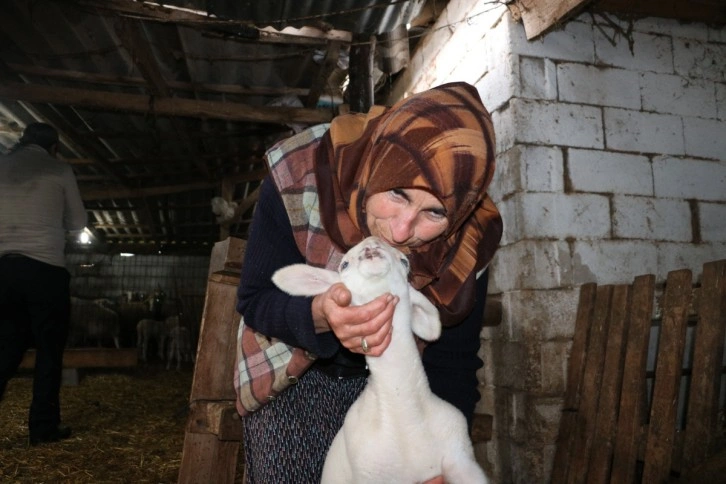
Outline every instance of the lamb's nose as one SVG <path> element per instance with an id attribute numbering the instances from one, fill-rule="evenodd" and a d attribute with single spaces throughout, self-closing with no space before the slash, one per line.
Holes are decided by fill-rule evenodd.
<path id="1" fill-rule="evenodd" d="M 366 259 L 370 259 L 374 257 L 379 255 L 378 248 L 376 247 L 365 247 L 364 252 L 364 256 Z"/>

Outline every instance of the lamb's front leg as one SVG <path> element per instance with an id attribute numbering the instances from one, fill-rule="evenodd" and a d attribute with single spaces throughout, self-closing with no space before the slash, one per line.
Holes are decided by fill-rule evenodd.
<path id="1" fill-rule="evenodd" d="M 352 470 L 350 465 L 348 452 L 346 444 L 346 440 L 343 431 L 339 431 L 336 435 L 329 449 L 326 457 L 321 480 L 321 484 L 340 484 L 353 482 Z"/>
<path id="2" fill-rule="evenodd" d="M 485 474 L 481 468 L 476 462 L 473 455 L 469 452 L 464 452 L 463 450 L 457 453 L 451 452 L 444 456 L 442 463 L 442 472 L 445 482 L 449 483 L 474 484 L 487 484 L 488 480 Z"/>

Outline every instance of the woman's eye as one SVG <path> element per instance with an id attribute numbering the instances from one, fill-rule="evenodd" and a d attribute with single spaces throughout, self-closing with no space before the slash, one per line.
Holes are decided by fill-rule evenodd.
<path id="1" fill-rule="evenodd" d="M 444 211 L 442 210 L 436 209 L 432 209 L 434 210 L 428 210 L 427 213 L 433 220 L 439 221 L 444 220 L 446 219 L 446 215 Z"/>
<path id="2" fill-rule="evenodd" d="M 407 200 L 407 197 L 405 192 L 401 189 L 391 189 L 389 192 L 393 198 Z"/>

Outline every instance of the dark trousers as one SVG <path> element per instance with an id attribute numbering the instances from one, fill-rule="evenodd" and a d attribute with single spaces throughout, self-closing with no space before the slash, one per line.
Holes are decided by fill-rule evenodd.
<path id="1" fill-rule="evenodd" d="M 63 353 L 69 329 L 70 305 L 70 275 L 65 268 L 51 265 L 21 256 L 12 255 L 0 257 L 0 400 L 4 393 L 8 382 L 17 371 L 25 351 L 33 345 L 36 349 L 36 362 L 34 372 L 32 403 L 29 412 L 28 426 L 30 435 L 42 435 L 55 429 L 60 423 L 60 410 L 59 397 L 61 382 Z"/>

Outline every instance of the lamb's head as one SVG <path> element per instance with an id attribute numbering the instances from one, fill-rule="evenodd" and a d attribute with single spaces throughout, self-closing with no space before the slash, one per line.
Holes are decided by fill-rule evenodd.
<path id="1" fill-rule="evenodd" d="M 441 327 L 437 309 L 430 301 L 408 283 L 409 262 L 404 254 L 377 237 L 372 236 L 365 239 L 348 251 L 340 263 L 338 272 L 297 264 L 285 267 L 275 272 L 271 280 L 282 290 L 292 295 L 301 296 L 312 296 L 323 293 L 333 284 L 341 282 L 351 291 L 353 305 L 364 304 L 387 292 L 398 296 L 400 301 L 396 311 L 406 311 L 405 319 L 410 320 L 413 332 L 422 338 L 429 341 L 437 339 L 440 335 Z"/>
<path id="2" fill-rule="evenodd" d="M 353 295 L 353 304 L 363 304 L 382 294 L 389 292 L 400 297 L 404 296 L 408 290 L 408 275 L 410 267 L 409 261 L 403 253 L 386 243 L 381 238 L 371 236 L 365 239 L 347 252 L 339 266 L 340 279 L 349 289 Z"/>

